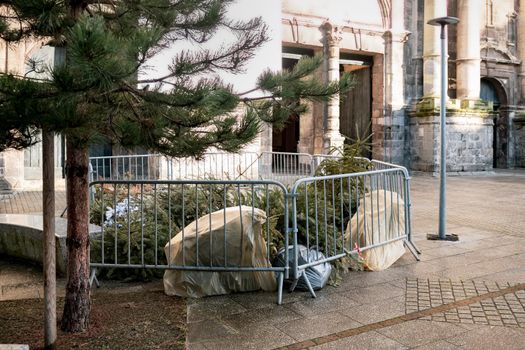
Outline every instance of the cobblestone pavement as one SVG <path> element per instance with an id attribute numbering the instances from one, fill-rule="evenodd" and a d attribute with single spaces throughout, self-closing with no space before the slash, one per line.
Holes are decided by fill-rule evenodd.
<path id="1" fill-rule="evenodd" d="M 0 214 L 10 214 L 41 213 L 43 203 L 42 192 L 36 191 L 24 191 L 22 192 L 16 192 L 12 195 L 6 198 L 0 199 Z M 65 191 L 57 191 L 55 194 L 55 202 L 56 214 L 60 216 L 66 207 L 66 196 Z"/>
<path id="2" fill-rule="evenodd" d="M 525 290 L 519 290 L 514 292 L 494 297 L 488 297 L 471 304 L 448 310 L 443 313 L 439 312 L 421 319 L 434 321 L 469 324 L 481 324 L 495 326 L 520 327 L 525 329 Z M 407 279 L 406 296 L 406 312 L 409 313 L 423 310 L 438 306 L 485 295 L 511 287 L 511 283 L 501 283 L 486 281 L 454 281 L 443 279 Z"/>
<path id="3" fill-rule="evenodd" d="M 188 325 L 187 348 L 191 350 L 222 349 L 292 349 L 297 348 L 334 349 L 525 349 L 525 330 L 523 326 L 523 297 L 525 293 L 525 214 L 525 170 L 498 172 L 492 176 L 463 176 L 449 177 L 447 183 L 447 232 L 460 235 L 459 242 L 426 241 L 426 234 L 437 232 L 439 183 L 437 178 L 429 176 L 414 176 L 412 184 L 412 200 L 414 241 L 423 252 L 419 263 L 408 253 L 389 269 L 381 272 L 349 272 L 338 287 L 329 286 L 318 292 L 316 300 L 303 292 L 285 293 L 283 306 L 276 306 L 274 293 L 247 293 L 199 299 L 188 301 Z M 22 268 L 6 273 L 5 265 L 0 264 L 0 285 L 18 284 L 19 288 L 34 282 L 36 278 Z M 17 295 L 12 289 L 7 288 L 9 299 Z"/>

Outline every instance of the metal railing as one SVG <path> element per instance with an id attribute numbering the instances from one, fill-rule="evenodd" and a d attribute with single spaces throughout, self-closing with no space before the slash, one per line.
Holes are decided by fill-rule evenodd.
<path id="1" fill-rule="evenodd" d="M 183 180 L 187 179 L 196 180 L 212 180 L 216 179 L 225 180 L 254 180 L 261 179 L 278 181 L 288 186 L 292 185 L 296 180 L 308 176 L 313 176 L 318 166 L 325 160 L 338 160 L 340 156 L 334 155 L 280 152 L 252 152 L 238 153 L 208 152 L 198 159 L 189 157 L 185 158 L 173 158 L 157 154 L 125 155 L 94 157 L 90 157 L 90 163 L 93 169 L 92 173 L 95 180 Z"/>
<path id="2" fill-rule="evenodd" d="M 189 158 L 167 158 L 167 179 L 173 180 L 190 179 L 204 179 L 255 180 L 259 178 L 257 164 L 260 156 L 256 152 L 234 153 L 206 153 L 201 159 Z"/>
<path id="3" fill-rule="evenodd" d="M 205 154 L 200 158 L 173 158 L 157 154 L 125 155 L 94 157 L 90 157 L 90 163 L 93 168 L 93 172 L 95 180 L 153 180 L 210 179 L 250 180 L 259 178 L 257 163 L 260 156 L 254 152 L 248 152 L 240 154 L 234 153 L 210 152 Z"/>
<path id="4" fill-rule="evenodd" d="M 262 152 L 258 162 L 259 176 L 264 179 L 271 179 L 282 183 L 289 186 L 293 184 L 296 180 L 313 174 L 314 168 L 313 169 L 312 155 L 305 153 L 272 152 L 271 152 Z"/>
<path id="5" fill-rule="evenodd" d="M 411 240 L 409 177 L 406 168 L 380 162 L 384 169 L 356 173 L 302 178 L 295 183 L 290 193 L 292 214 L 292 244 L 295 248 L 300 244 L 305 245 L 309 252 L 312 247 L 318 255 L 320 251 L 325 258 L 300 265 L 298 257 L 298 249 L 293 249 L 292 275 L 294 279 L 304 278 L 312 296 L 316 297 L 304 271 L 308 267 L 339 259 L 351 254 L 386 245 L 402 239 L 410 252 L 418 259 L 419 250 Z M 356 232 L 352 232 L 352 227 L 363 228 Z"/>
<path id="6" fill-rule="evenodd" d="M 145 154 L 141 155 L 122 155 L 114 156 L 90 157 L 90 163 L 93 169 L 93 177 L 97 180 L 152 180 L 161 178 L 164 157 L 156 154 Z"/>
<path id="7" fill-rule="evenodd" d="M 324 159 L 332 159 L 338 156 L 297 154 L 263 153 L 256 156 L 250 155 L 231 166 L 216 164 L 210 168 L 193 167 L 191 174 L 205 177 L 211 174 L 224 177 L 219 180 L 123 180 L 111 179 L 95 181 L 90 184 L 94 194 L 91 215 L 92 222 L 100 225 L 102 230 L 98 239 L 92 242 L 91 265 L 93 269 L 91 281 L 96 281 L 96 268 L 129 268 L 196 271 L 264 272 L 278 274 L 278 304 L 282 301 L 283 279 L 293 279 L 292 287 L 301 277 L 310 286 L 304 270 L 310 266 L 326 263 L 356 253 L 356 249 L 363 251 L 401 240 L 415 257 L 420 252 L 411 241 L 410 190 L 410 178 L 405 167 L 374 160 L 369 161 L 371 170 L 357 173 L 322 176 L 313 176 L 315 170 Z M 172 238 L 178 236 L 185 248 L 185 227 L 191 223 L 195 225 L 202 219 L 214 213 L 242 206 L 263 211 L 268 220 L 261 233 L 266 246 L 265 257 L 268 265 L 255 267 L 227 261 L 228 249 L 226 243 L 222 251 L 224 258 L 214 257 L 213 235 L 209 235 L 210 242 L 206 246 L 207 258 L 199 248 L 198 237 L 193 252 L 197 260 L 186 263 L 184 259 L 177 262 L 162 254 L 164 247 L 170 248 Z M 301 264 L 298 260 L 299 244 L 324 255 L 324 259 Z M 286 246 L 285 266 L 277 267 L 271 265 L 275 252 Z M 267 178 L 263 180 L 243 180 L 230 178 L 231 171 L 238 176 Z M 359 233 L 351 231 L 354 224 L 365 229 Z M 175 176 L 187 176 L 178 170 L 171 173 Z M 291 190 L 287 190 L 288 183 L 293 183 Z M 183 248 L 181 253 L 184 257 L 186 253 Z M 222 239 L 226 241 L 226 230 Z M 228 225 L 224 216 L 224 226 Z M 313 297 L 316 293 L 310 288 Z"/>
<path id="8" fill-rule="evenodd" d="M 278 304 L 282 299 L 283 280 L 289 277 L 289 266 L 277 267 L 269 266 L 251 266 L 242 258 L 238 260 L 228 257 L 248 254 L 244 250 L 248 244 L 239 243 L 240 250 L 236 252 L 230 251 L 234 245 L 227 241 L 232 233 L 226 222 L 226 211 L 239 209 L 252 211 L 251 222 L 244 222 L 244 227 L 254 227 L 254 210 L 263 211 L 266 223 L 260 233 L 264 237 L 265 247 L 264 259 L 270 263 L 275 239 L 274 235 L 281 237 L 284 245 L 288 246 L 288 232 L 284 231 L 278 232 L 270 227 L 274 208 L 271 202 L 277 195 L 284 205 L 282 215 L 284 230 L 288 227 L 288 214 L 287 189 L 280 183 L 273 181 L 222 181 L 218 180 L 204 181 L 150 181 L 109 180 L 92 182 L 90 186 L 95 194 L 91 209 L 91 221 L 101 226 L 101 231 L 91 243 L 91 264 L 92 269 L 91 282 L 99 282 L 96 278 L 97 268 L 124 268 L 224 272 L 266 272 L 278 275 Z M 216 231 L 212 235 L 212 214 L 215 218 L 224 219 L 224 229 L 218 238 Z M 181 252 L 177 258 L 171 256 L 172 239 L 177 236 L 180 240 Z M 197 227 L 203 218 L 209 218 L 209 227 Z M 196 237 L 188 234 L 191 225 L 197 225 L 194 230 Z M 208 234 L 203 242 L 198 235 Z M 184 258 L 191 255 L 197 258 L 192 260 Z M 243 225 L 241 216 L 241 230 Z"/>

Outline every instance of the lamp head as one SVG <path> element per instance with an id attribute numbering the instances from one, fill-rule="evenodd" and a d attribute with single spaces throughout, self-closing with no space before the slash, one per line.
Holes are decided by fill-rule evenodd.
<path id="1" fill-rule="evenodd" d="M 447 16 L 445 17 L 441 17 L 432 19 L 427 22 L 427 24 L 435 26 L 443 26 L 456 24 L 460 21 L 459 20 L 457 17 Z"/>

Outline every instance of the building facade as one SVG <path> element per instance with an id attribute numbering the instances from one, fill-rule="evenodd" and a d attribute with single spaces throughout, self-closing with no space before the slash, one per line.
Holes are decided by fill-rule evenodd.
<path id="1" fill-rule="evenodd" d="M 249 90 L 260 73 L 267 68 L 275 70 L 290 68 L 303 55 L 324 55 L 324 64 L 315 75 L 325 81 L 337 81 L 343 72 L 351 72 L 356 83 L 355 87 L 339 99 L 334 99 L 328 103 L 314 103 L 302 117 L 291 116 L 284 130 L 274 130 L 268 125 L 258 139 L 246 149 L 253 151 L 325 153 L 354 139 L 370 137 L 372 145 L 370 157 L 404 165 L 414 171 L 437 172 L 439 168 L 439 141 L 440 47 L 439 28 L 426 24 L 430 19 L 447 15 L 458 17 L 461 22 L 448 28 L 447 115 L 447 172 L 475 172 L 501 168 L 525 167 L 525 0 L 324 0 L 272 0 L 261 2 L 241 0 L 232 9 L 232 17 L 245 18 L 260 15 L 267 22 L 272 38 L 249 64 L 244 76 L 223 76 L 240 91 Z M 24 151 L 10 151 L 0 154 L 0 177 L 14 188 L 30 188 L 38 185 L 38 157 L 32 158 L 39 151 L 37 147 Z M 21 72 L 28 69 L 21 63 L 42 49 L 37 42 L 13 50 L 0 42 L 0 69 Z M 165 53 L 152 62 L 153 67 L 167 66 L 171 56 L 179 47 Z M 98 155 L 114 155 L 120 152 L 115 148 L 101 147 Z M 57 167 L 61 166 L 61 159 L 57 159 Z"/>
<path id="2" fill-rule="evenodd" d="M 439 148 L 440 47 L 439 28 L 426 24 L 431 18 L 453 16 L 460 18 L 459 24 L 448 29 L 447 172 L 486 171 L 494 167 L 503 168 L 524 167 L 525 75 L 525 4 L 523 0 L 381 0 L 364 2 L 356 0 L 333 0 L 320 3 L 313 0 L 285 0 L 282 5 L 283 65 L 291 57 L 290 53 L 324 54 L 326 63 L 321 75 L 326 81 L 337 80 L 342 71 L 352 71 L 358 84 L 345 98 L 325 106 L 313 106 L 310 115 L 303 117 L 292 127 L 298 129 L 297 152 L 325 153 L 329 147 L 341 144 L 345 137 L 354 138 L 372 133 L 372 157 L 404 165 L 415 171 L 437 172 L 439 168 Z"/>

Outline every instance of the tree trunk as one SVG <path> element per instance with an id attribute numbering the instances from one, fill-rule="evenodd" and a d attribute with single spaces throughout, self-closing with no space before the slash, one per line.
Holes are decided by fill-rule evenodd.
<path id="1" fill-rule="evenodd" d="M 42 166 L 43 174 L 42 178 L 43 182 L 43 223 L 44 245 L 44 274 L 45 316 L 44 337 L 45 349 L 55 349 L 55 343 L 57 335 L 56 328 L 56 250 L 55 227 L 55 177 L 54 172 L 55 168 L 54 159 L 54 134 L 44 129 L 42 132 Z"/>
<path id="2" fill-rule="evenodd" d="M 87 148 L 80 147 L 69 139 L 67 141 L 67 163 L 66 185 L 68 210 L 67 233 L 67 248 L 68 252 L 66 293 L 64 309 L 61 324 L 61 330 L 68 332 L 81 332 L 87 329 L 89 324 L 90 304 L 89 265 L 89 242 L 88 171 L 89 161 Z"/>

